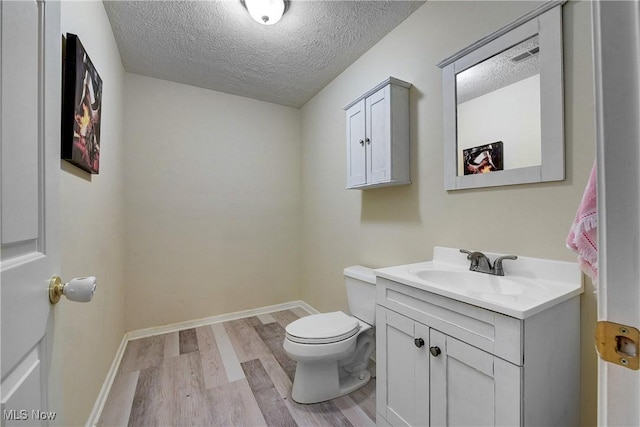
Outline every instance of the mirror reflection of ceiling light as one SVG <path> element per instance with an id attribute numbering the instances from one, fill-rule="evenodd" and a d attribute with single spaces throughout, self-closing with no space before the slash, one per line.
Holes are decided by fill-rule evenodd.
<path id="1" fill-rule="evenodd" d="M 241 0 L 241 2 L 255 21 L 265 25 L 273 25 L 280 21 L 283 15 L 288 9 L 290 1 L 288 0 Z"/>

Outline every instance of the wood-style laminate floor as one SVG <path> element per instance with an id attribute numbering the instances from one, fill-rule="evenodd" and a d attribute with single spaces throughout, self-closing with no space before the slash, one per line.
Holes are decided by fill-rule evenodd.
<path id="1" fill-rule="evenodd" d="M 362 388 L 346 396 L 319 404 L 304 405 L 294 402 L 290 396 L 296 363 L 288 358 L 282 347 L 286 325 L 299 317 L 309 315 L 304 309 L 287 310 L 210 325 L 129 341 L 115 379 L 98 422 L 99 426 L 348 426 L 375 426 L 375 378 Z"/>

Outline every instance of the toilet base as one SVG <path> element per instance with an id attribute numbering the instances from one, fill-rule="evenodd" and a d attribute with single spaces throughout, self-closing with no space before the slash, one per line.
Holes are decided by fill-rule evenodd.
<path id="1" fill-rule="evenodd" d="M 332 361 L 323 363 L 314 362 L 312 363 L 298 362 L 297 364 L 292 391 L 292 399 L 298 403 L 307 404 L 316 403 L 333 399 L 350 393 L 367 384 L 371 378 L 371 373 L 366 369 L 359 372 L 350 374 L 345 372 L 340 372 L 344 375 L 339 375 L 338 361 Z"/>

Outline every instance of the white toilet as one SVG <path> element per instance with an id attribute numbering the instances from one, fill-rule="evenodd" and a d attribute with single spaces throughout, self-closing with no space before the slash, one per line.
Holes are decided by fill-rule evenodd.
<path id="1" fill-rule="evenodd" d="M 371 377 L 367 367 L 375 346 L 373 327 L 375 323 L 375 277 L 372 269 L 361 266 L 345 267 L 344 274 L 350 312 L 354 316 L 350 316 L 340 311 L 311 315 L 292 322 L 286 328 L 286 335 L 283 346 L 288 356 L 297 362 L 292 394 L 292 399 L 299 403 L 314 403 L 329 400 L 349 393 L 367 384 Z"/>

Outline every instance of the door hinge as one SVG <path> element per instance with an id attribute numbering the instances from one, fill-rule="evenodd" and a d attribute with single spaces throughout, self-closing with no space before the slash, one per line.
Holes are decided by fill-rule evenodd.
<path id="1" fill-rule="evenodd" d="M 640 366 L 639 354 L 640 336 L 640 332 L 637 328 L 629 326 L 606 321 L 599 321 L 596 326 L 595 335 L 596 348 L 601 359 L 633 370 L 638 370 Z"/>

